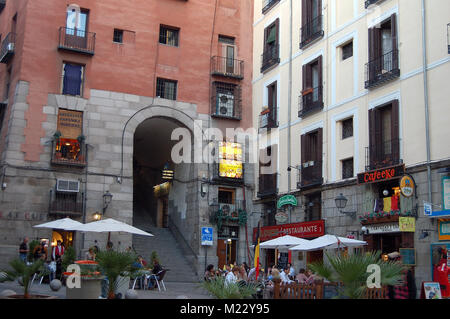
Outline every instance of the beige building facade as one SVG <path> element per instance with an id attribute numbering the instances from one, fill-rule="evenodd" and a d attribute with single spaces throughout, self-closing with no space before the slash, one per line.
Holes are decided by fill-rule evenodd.
<path id="1" fill-rule="evenodd" d="M 272 153 L 273 174 L 260 174 L 255 177 L 256 188 L 254 201 L 260 205 L 264 226 L 323 221 L 325 233 L 367 240 L 366 250 L 381 250 L 384 254 L 400 250 L 405 263 L 412 264 L 419 289 L 421 281 L 431 281 L 433 274 L 433 254 L 438 246 L 447 246 L 446 237 L 438 231 L 447 222 L 445 181 L 450 163 L 450 147 L 446 138 L 450 132 L 448 124 L 450 57 L 448 46 L 447 26 L 450 21 L 450 2 L 443 0 L 386 0 L 382 1 L 344 0 L 256 0 L 254 5 L 253 60 L 253 102 L 254 126 L 260 128 L 259 149 Z M 318 253 L 292 254 L 289 258 L 297 269 L 323 256 Z M 295 195 L 299 204 L 278 207 L 277 202 L 285 195 Z M 440 218 L 425 216 L 424 202 L 428 202 Z M 341 194 L 347 199 L 346 206 L 340 210 L 335 204 Z M 405 232 L 401 227 L 405 221 L 414 222 L 415 228 Z M 265 262 L 272 263 L 276 258 L 267 250 Z"/>

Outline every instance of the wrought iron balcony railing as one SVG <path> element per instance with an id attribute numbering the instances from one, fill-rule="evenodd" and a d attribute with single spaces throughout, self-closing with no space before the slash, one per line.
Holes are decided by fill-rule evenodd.
<path id="1" fill-rule="evenodd" d="M 366 0 L 365 3 L 365 8 L 367 9 L 370 5 L 375 4 L 384 0 Z"/>
<path id="2" fill-rule="evenodd" d="M 370 171 L 382 168 L 387 167 L 398 165 L 403 162 L 400 156 L 400 139 L 393 139 L 393 140 L 382 142 L 376 142 L 368 147 L 366 147 L 366 171 Z"/>
<path id="3" fill-rule="evenodd" d="M 276 173 L 274 174 L 260 174 L 259 177 L 258 196 L 260 198 L 268 197 L 276 195 L 278 193 L 277 182 L 277 175 Z"/>
<path id="4" fill-rule="evenodd" d="M 323 109 L 323 86 L 317 86 L 319 87 L 308 89 L 303 91 L 301 96 L 299 96 L 299 112 L 298 114 L 300 118 L 302 118 L 312 113 Z"/>
<path id="5" fill-rule="evenodd" d="M 90 55 L 94 55 L 95 51 L 95 38 L 96 34 L 92 32 L 87 32 L 82 30 L 66 28 L 67 27 L 60 27 L 59 32 L 59 40 L 58 49 L 63 50 L 67 50 L 71 51 L 85 54 Z"/>
<path id="6" fill-rule="evenodd" d="M 384 83 L 392 80 L 400 76 L 399 61 L 399 50 L 393 50 L 393 51 L 386 53 L 375 59 L 366 64 L 366 76 L 365 87 L 366 89 L 375 87 Z"/>
<path id="7" fill-rule="evenodd" d="M 322 161 L 305 161 L 299 168 L 298 173 L 298 177 L 297 188 L 301 189 L 303 188 L 322 185 L 323 183 L 322 165 Z"/>
<path id="8" fill-rule="evenodd" d="M 322 22 L 324 16 L 320 15 L 309 21 L 303 25 L 300 31 L 300 49 L 302 49 L 318 38 L 323 37 L 324 33 Z"/>
<path id="9" fill-rule="evenodd" d="M 229 58 L 225 57 L 215 56 L 211 60 L 211 66 L 212 74 L 214 75 L 234 78 L 239 79 L 243 79 L 244 71 L 244 61 Z"/>
<path id="10" fill-rule="evenodd" d="M 14 54 L 15 50 L 15 46 L 16 34 L 14 33 L 9 33 L 4 39 L 1 44 L 0 57 L 0 63 L 8 63 Z"/>
<path id="11" fill-rule="evenodd" d="M 262 0 L 262 11 L 263 15 L 265 13 L 277 3 L 281 0 Z"/>
<path id="12" fill-rule="evenodd" d="M 261 58 L 262 58 L 262 63 L 261 72 L 263 72 L 280 62 L 279 51 L 279 45 L 274 45 L 276 46 L 268 46 L 265 48 Z"/>
<path id="13" fill-rule="evenodd" d="M 83 142 L 66 142 L 62 139 L 58 141 L 52 141 L 52 149 L 51 164 L 58 165 L 62 165 L 80 167 L 85 167 L 87 164 L 86 153 L 87 155 L 87 145 Z"/>
<path id="14" fill-rule="evenodd" d="M 271 109 L 267 109 L 260 114 L 259 119 L 259 129 L 268 129 L 277 128 L 278 126 L 277 116 L 275 111 Z"/>
<path id="15" fill-rule="evenodd" d="M 83 214 L 84 194 L 83 192 L 73 193 L 67 193 L 55 192 L 52 190 L 50 190 L 49 204 L 48 213 L 49 215 L 64 216 L 80 216 Z"/>

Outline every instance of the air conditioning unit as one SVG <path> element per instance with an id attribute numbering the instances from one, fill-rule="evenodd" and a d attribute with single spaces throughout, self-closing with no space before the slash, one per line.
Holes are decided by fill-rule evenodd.
<path id="1" fill-rule="evenodd" d="M 233 117 L 234 105 L 234 95 L 229 93 L 218 93 L 217 98 L 217 114 L 223 116 Z"/>
<path id="2" fill-rule="evenodd" d="M 79 181 L 68 180 L 58 179 L 57 182 L 56 187 L 56 191 L 58 192 L 62 192 L 79 193 L 80 183 Z"/>

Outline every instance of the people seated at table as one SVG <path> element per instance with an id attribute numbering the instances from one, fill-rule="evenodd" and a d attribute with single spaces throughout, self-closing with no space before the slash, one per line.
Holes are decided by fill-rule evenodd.
<path id="1" fill-rule="evenodd" d="M 239 268 L 239 274 L 238 279 L 241 281 L 247 282 L 248 278 L 248 275 L 244 265 L 242 264 Z"/>
<path id="2" fill-rule="evenodd" d="M 305 273 L 305 274 L 307 277 L 307 279 L 306 284 L 310 285 L 314 283 L 315 279 L 316 279 L 314 274 L 313 274 L 311 270 L 307 269 Z"/>
<path id="3" fill-rule="evenodd" d="M 248 272 L 247 282 L 255 282 L 256 280 L 256 268 L 254 267 L 250 269 L 249 274 Z M 262 265 L 263 264 L 259 263 L 259 270 L 258 279 L 262 278 L 264 274 L 263 272 Z"/>
<path id="4" fill-rule="evenodd" d="M 287 265 L 289 268 L 289 273 L 288 275 L 291 280 L 294 280 L 296 275 L 295 272 L 295 268 L 291 265 L 293 264 L 289 263 Z"/>
<path id="5" fill-rule="evenodd" d="M 154 259 L 153 263 L 152 274 L 153 275 L 150 275 L 148 283 L 148 289 L 154 289 L 156 285 L 156 279 L 158 280 L 160 279 L 158 273 L 162 270 L 163 270 L 162 266 L 159 263 L 158 259 Z"/>
<path id="6" fill-rule="evenodd" d="M 306 270 L 303 268 L 302 267 L 299 271 L 299 272 L 296 277 L 296 280 L 297 282 L 302 284 L 306 284 L 308 280 L 308 278 L 306 274 Z"/>
<path id="7" fill-rule="evenodd" d="M 86 252 L 85 256 L 85 260 L 88 260 L 95 261 L 96 255 L 94 247 L 90 247 L 88 251 Z"/>
<path id="8" fill-rule="evenodd" d="M 234 266 L 232 270 L 226 275 L 225 282 L 225 287 L 226 287 L 231 283 L 236 283 L 238 282 L 238 278 L 240 270 L 241 269 L 237 266 Z"/>
<path id="9" fill-rule="evenodd" d="M 291 267 L 285 266 L 283 270 L 280 274 L 280 279 L 281 277 L 282 284 L 289 284 L 295 282 L 289 278 L 289 274 L 290 268 Z"/>
<path id="10" fill-rule="evenodd" d="M 209 281 L 215 279 L 216 277 L 216 272 L 213 265 L 211 264 L 209 264 L 206 269 L 205 271 L 204 278 L 205 281 Z"/>

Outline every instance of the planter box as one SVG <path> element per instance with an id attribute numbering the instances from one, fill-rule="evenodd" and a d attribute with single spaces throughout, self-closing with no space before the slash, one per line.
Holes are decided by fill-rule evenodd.
<path id="1" fill-rule="evenodd" d="M 101 283 L 104 277 L 96 278 L 85 278 L 81 277 L 81 288 L 68 288 L 66 285 L 66 299 L 98 299 L 101 294 Z"/>
<path id="2" fill-rule="evenodd" d="M 389 223 L 394 222 L 398 222 L 399 220 L 399 216 L 397 215 L 393 216 L 379 217 L 372 218 L 368 218 L 367 221 L 361 221 L 362 226 L 363 225 L 376 224 Z"/>

